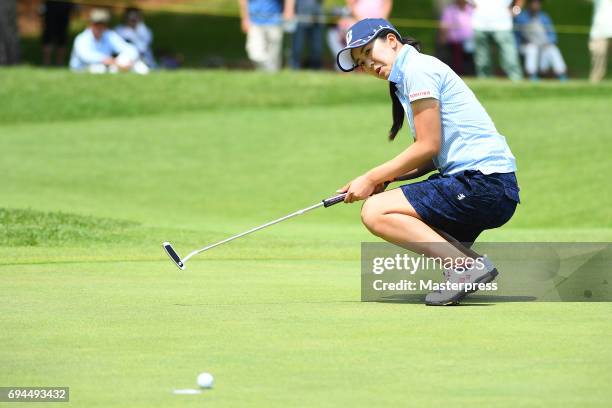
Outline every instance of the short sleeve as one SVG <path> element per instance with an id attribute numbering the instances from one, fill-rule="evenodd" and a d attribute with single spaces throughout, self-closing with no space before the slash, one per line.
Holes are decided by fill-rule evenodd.
<path id="1" fill-rule="evenodd" d="M 421 99 L 433 98 L 439 100 L 440 96 L 441 83 L 440 74 L 433 66 L 428 66 L 424 64 L 418 64 L 413 67 L 407 75 L 406 92 L 409 102 L 411 103 Z"/>

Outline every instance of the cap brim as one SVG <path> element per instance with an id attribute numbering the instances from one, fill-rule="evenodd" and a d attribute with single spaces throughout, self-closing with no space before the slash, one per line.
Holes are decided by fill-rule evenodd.
<path id="1" fill-rule="evenodd" d="M 364 46 L 375 40 L 383 29 L 387 29 L 392 32 L 396 34 L 399 39 L 402 36 L 394 29 L 390 27 L 383 27 L 382 29 L 377 31 L 371 36 L 367 42 L 361 42 L 352 46 L 348 46 L 339 51 L 337 55 L 336 61 L 339 68 L 344 72 L 350 72 L 357 68 L 351 54 L 351 49 L 359 48 Z"/>
<path id="2" fill-rule="evenodd" d="M 340 51 L 337 55 L 337 64 L 340 69 L 344 72 L 350 72 L 357 68 L 351 55 L 351 49 L 359 47 L 346 47 Z"/>

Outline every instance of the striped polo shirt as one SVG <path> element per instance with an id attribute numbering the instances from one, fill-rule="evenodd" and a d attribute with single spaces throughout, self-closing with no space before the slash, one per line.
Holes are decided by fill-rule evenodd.
<path id="1" fill-rule="evenodd" d="M 439 154 L 432 160 L 442 175 L 454 174 L 467 170 L 478 170 L 485 174 L 515 172 L 516 168 L 515 159 L 504 137 L 497 130 L 490 117 L 473 93 L 459 76 L 454 73 L 448 66 L 436 58 L 420 53 L 411 45 L 404 45 L 400 51 L 390 73 L 389 81 L 396 83 L 396 94 L 403 105 L 410 127 L 415 138 L 416 134 L 411 103 L 420 99 L 431 98 L 439 101 L 441 117 L 441 146 Z"/>

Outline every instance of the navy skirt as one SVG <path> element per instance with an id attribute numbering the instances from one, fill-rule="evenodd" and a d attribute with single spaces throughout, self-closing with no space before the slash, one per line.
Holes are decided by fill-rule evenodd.
<path id="1" fill-rule="evenodd" d="M 504 224 L 512 217 L 519 202 L 519 187 L 514 173 L 496 173 L 485 175 L 479 171 L 469 170 L 457 174 L 447 175 L 435 174 L 424 181 L 401 186 L 403 193 L 424 222 L 433 227 L 445 232 L 464 244 L 471 246 L 482 231 L 498 227 Z"/>

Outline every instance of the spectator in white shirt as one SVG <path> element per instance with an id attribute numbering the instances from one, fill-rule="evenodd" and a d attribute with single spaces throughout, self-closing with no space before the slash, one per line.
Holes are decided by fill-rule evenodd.
<path id="1" fill-rule="evenodd" d="M 93 73 L 100 73 L 126 71 L 132 71 L 143 74 L 148 73 L 148 69 L 145 64 L 140 61 L 138 50 L 133 46 L 124 41 L 118 34 L 108 28 L 111 13 L 105 9 L 94 8 L 90 14 L 90 26 L 78 35 L 75 39 L 70 61 L 70 68 L 74 71 L 87 71 Z"/>
<path id="2" fill-rule="evenodd" d="M 492 76 L 493 72 L 490 51 L 490 43 L 494 41 L 498 50 L 501 67 L 509 78 L 514 81 L 521 80 L 523 76 L 520 64 L 516 42 L 513 32 L 513 23 L 511 7 L 515 1 L 511 0 L 470 0 L 475 7 L 472 19 L 474 31 L 475 49 L 474 56 L 477 76 L 482 77 Z"/>
<path id="3" fill-rule="evenodd" d="M 149 28 L 144 22 L 142 14 L 138 8 L 131 7 L 126 9 L 123 20 L 123 23 L 117 26 L 115 30 L 123 39 L 137 48 L 143 61 L 148 67 L 152 68 L 156 66 L 155 61 L 151 47 L 153 39 L 152 31 Z"/>

